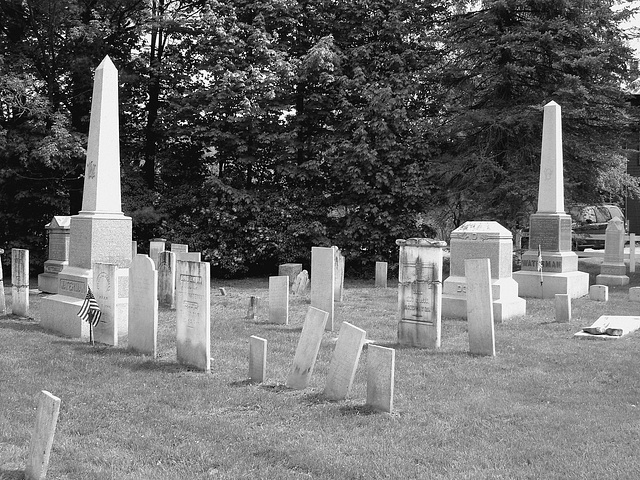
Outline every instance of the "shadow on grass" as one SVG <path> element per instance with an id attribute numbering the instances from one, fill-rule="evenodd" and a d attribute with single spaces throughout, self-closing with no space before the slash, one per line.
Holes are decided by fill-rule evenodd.
<path id="1" fill-rule="evenodd" d="M 30 317 L 22 317 L 15 315 L 11 314 L 7 314 L 7 315 L 0 317 L 0 328 L 4 328 L 19 331 L 31 330 L 36 331 L 45 331 L 40 325 L 40 324 Z"/>
<path id="2" fill-rule="evenodd" d="M 21 480 L 25 478 L 24 474 L 24 470 L 19 469 L 17 470 L 4 469 L 0 468 L 0 480 Z"/>
<path id="3" fill-rule="evenodd" d="M 266 330 L 278 332 L 302 332 L 302 324 L 294 326 L 290 325 L 271 324 L 262 322 L 255 322 L 264 326 Z"/>
<path id="4" fill-rule="evenodd" d="M 229 383 L 229 386 L 234 387 L 243 387 L 253 385 L 257 385 L 260 383 L 254 381 L 250 379 L 247 379 L 243 380 L 236 381 Z"/>
<path id="5" fill-rule="evenodd" d="M 344 416 L 363 416 L 376 414 L 380 412 L 368 405 L 346 405 L 339 408 L 340 413 Z"/>

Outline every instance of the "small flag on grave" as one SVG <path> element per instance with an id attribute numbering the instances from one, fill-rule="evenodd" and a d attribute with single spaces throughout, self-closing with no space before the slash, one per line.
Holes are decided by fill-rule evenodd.
<path id="1" fill-rule="evenodd" d="M 93 327 L 97 326 L 100 321 L 101 315 L 101 311 L 99 306 L 89 286 L 88 288 L 87 294 L 83 302 L 80 310 L 77 315 L 83 320 L 86 321 Z"/>

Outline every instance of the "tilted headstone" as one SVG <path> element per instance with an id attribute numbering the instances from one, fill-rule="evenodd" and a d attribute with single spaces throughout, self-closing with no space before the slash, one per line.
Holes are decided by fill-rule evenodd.
<path id="1" fill-rule="evenodd" d="M 89 338 L 89 324 L 76 315 L 90 286 L 93 290 L 93 263 L 109 263 L 118 265 L 118 299 L 126 317 L 128 296 L 128 269 L 131 263 L 132 245 L 132 219 L 122 214 L 121 193 L 119 123 L 118 102 L 118 72 L 109 57 L 105 57 L 95 72 L 85 170 L 82 209 L 78 214 L 71 217 L 70 227 L 69 262 L 58 275 L 58 294 L 42 298 L 40 324 L 44 329 L 75 338 Z M 126 329 L 127 319 L 119 323 L 119 329 Z"/>
<path id="2" fill-rule="evenodd" d="M 129 294 L 129 323 L 128 344 L 129 348 L 139 353 L 149 355 L 155 358 L 157 354 L 158 308 L 158 272 L 154 267 L 153 261 L 146 255 L 137 254 L 133 261 L 130 269 Z"/>
<path id="3" fill-rule="evenodd" d="M 118 298 L 118 288 L 117 265 L 96 262 L 93 266 L 93 283 L 94 287 L 92 291 L 99 306 L 101 311 L 100 322 L 93 329 L 93 341 L 114 346 L 118 346 L 118 325 L 119 315 L 117 302 Z"/>
<path id="4" fill-rule="evenodd" d="M 599 285 L 591 285 L 589 289 L 589 296 L 591 300 L 607 302 L 608 300 L 608 293 L 609 293 L 607 285 Z"/>
<path id="5" fill-rule="evenodd" d="M 549 102 L 544 108 L 542 143 L 537 212 L 530 217 L 529 249 L 522 255 L 522 269 L 512 275 L 519 285 L 519 295 L 523 297 L 546 298 L 554 298 L 557 293 L 569 294 L 571 298 L 578 298 L 587 294 L 589 286 L 589 273 L 578 271 L 578 257 L 571 249 L 572 221 L 570 216 L 565 213 L 564 202 L 561 108 L 556 102 Z M 542 255 L 542 276 L 538 270 L 538 247 Z"/>
<path id="6" fill-rule="evenodd" d="M 311 262 L 311 306 L 328 313 L 328 318 L 326 324 L 326 330 L 333 330 L 334 326 L 334 310 L 335 288 L 335 272 L 334 249 L 330 247 L 312 247 Z"/>
<path id="7" fill-rule="evenodd" d="M 12 261 L 11 265 L 12 279 L 12 314 L 20 316 L 27 317 L 29 313 L 29 250 L 12 248 Z"/>
<path id="8" fill-rule="evenodd" d="M 399 308 L 398 341 L 399 345 L 428 348 L 439 348 L 441 343 L 441 320 L 442 274 L 443 248 L 447 244 L 442 241 L 420 238 L 413 238 L 406 240 L 402 239 L 396 240 L 396 244 L 400 246 L 399 263 L 398 302 Z"/>
<path id="9" fill-rule="evenodd" d="M 260 297 L 256 296 L 252 296 L 249 298 L 249 302 L 247 311 L 246 318 L 250 320 L 258 320 L 258 311 L 259 307 Z"/>
<path id="10" fill-rule="evenodd" d="M 0 315 L 6 315 L 6 302 L 4 288 L 3 276 L 2 257 L 4 250 L 0 248 Z"/>
<path id="11" fill-rule="evenodd" d="M 288 325 L 289 323 L 289 276 L 271 276 L 269 279 L 269 322 L 272 323 Z"/>
<path id="12" fill-rule="evenodd" d="M 278 276 L 288 276 L 289 287 L 292 285 L 296 277 L 302 270 L 302 263 L 287 263 L 279 265 L 278 270 Z"/>
<path id="13" fill-rule="evenodd" d="M 160 304 L 171 308 L 175 308 L 175 293 L 176 271 L 176 254 L 172 251 L 164 251 L 159 254 L 158 259 L 157 271 L 158 275 L 158 299 Z"/>
<path id="14" fill-rule="evenodd" d="M 265 381 L 266 373 L 267 347 L 267 340 L 256 336 L 250 336 L 249 373 L 249 378 L 251 382 L 262 383 Z"/>
<path id="15" fill-rule="evenodd" d="M 210 264 L 206 262 L 188 262 L 178 261 L 176 270 L 177 274 L 176 295 L 177 341 L 177 358 L 179 363 L 209 372 L 210 368 Z"/>
<path id="16" fill-rule="evenodd" d="M 334 282 L 334 302 L 343 302 L 344 286 L 344 277 L 345 259 L 337 246 L 333 246 L 334 252 L 334 263 L 335 261 L 334 273 L 335 277 Z"/>
<path id="17" fill-rule="evenodd" d="M 292 294 L 297 296 L 305 294 L 309 283 L 309 276 L 307 270 L 302 270 L 296 277 L 291 290 Z"/>
<path id="18" fill-rule="evenodd" d="M 567 294 L 555 294 L 555 314 L 556 322 L 561 323 L 569 322 L 571 319 L 571 297 Z"/>
<path id="19" fill-rule="evenodd" d="M 46 476 L 47 472 L 60 408 L 61 400 L 47 391 L 42 390 L 39 395 L 35 426 L 31 438 L 28 457 L 25 472 L 25 480 L 43 480 Z"/>
<path id="20" fill-rule="evenodd" d="M 307 387 L 311 378 L 327 320 L 328 322 L 328 312 L 323 311 L 311 306 L 308 310 L 299 340 L 295 354 L 292 367 L 285 383 L 288 388 L 297 389 L 303 389 Z"/>
<path id="21" fill-rule="evenodd" d="M 44 273 L 38 275 L 38 287 L 42 292 L 49 293 L 58 293 L 58 275 L 62 270 L 64 266 L 68 265 L 70 234 L 70 216 L 54 216 L 52 220 L 45 227 L 48 234 L 48 259 L 44 265 Z"/>
<path id="22" fill-rule="evenodd" d="M 395 350 L 390 348 L 370 344 L 367 348 L 367 384 L 366 405 L 375 410 L 391 413 L 393 409 L 395 374 Z"/>
<path id="23" fill-rule="evenodd" d="M 344 400 L 348 395 L 352 385 L 366 336 L 366 331 L 352 325 L 344 321 L 341 326 L 338 338 L 329 367 L 329 371 L 323 395 L 332 400 Z"/>
<path id="24" fill-rule="evenodd" d="M 467 312 L 469 343 L 470 354 L 495 356 L 495 344 L 494 323 L 490 260 L 486 258 L 481 259 L 465 259 L 465 265 L 467 292 Z"/>
<path id="25" fill-rule="evenodd" d="M 153 261 L 157 269 L 159 262 L 159 253 L 166 251 L 166 239 L 159 238 L 155 238 L 150 241 L 149 250 L 149 256 Z"/>
<path id="26" fill-rule="evenodd" d="M 466 318 L 467 314 L 467 297 L 465 273 L 465 261 L 469 259 L 486 258 L 490 259 L 494 322 L 501 323 L 507 319 L 524 316 L 526 312 L 526 301 L 518 296 L 518 284 L 512 277 L 513 250 L 512 233 L 497 222 L 493 221 L 467 221 L 451 233 L 450 248 L 450 276 L 443 282 L 442 313 L 443 317 Z"/>
<path id="27" fill-rule="evenodd" d="M 171 251 L 175 253 L 188 253 L 188 246 L 189 245 L 185 244 L 172 243 L 170 247 Z"/>
<path id="28" fill-rule="evenodd" d="M 626 274 L 626 268 L 624 256 L 625 232 L 624 223 L 620 218 L 616 217 L 608 222 L 605 234 L 605 249 L 604 260 L 601 266 L 600 274 L 596 278 L 596 283 L 602 285 L 618 286 L 627 285 L 629 282 L 629 278 Z"/>
<path id="29" fill-rule="evenodd" d="M 375 271 L 375 288 L 387 288 L 387 284 L 388 274 L 387 272 L 388 266 L 387 262 L 376 262 Z"/>

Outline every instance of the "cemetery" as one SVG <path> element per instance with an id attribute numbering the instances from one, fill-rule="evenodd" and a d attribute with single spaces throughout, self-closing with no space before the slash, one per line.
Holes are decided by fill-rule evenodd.
<path id="1" fill-rule="evenodd" d="M 640 465 L 636 452 L 640 380 L 636 360 L 640 354 L 640 275 L 635 272 L 635 236 L 627 237 L 624 223 L 618 216 L 608 221 L 603 256 L 579 256 L 571 250 L 571 221 L 566 209 L 561 106 L 554 99 L 539 107 L 540 157 L 536 208 L 530 211 L 528 248 L 515 248 L 513 231 L 486 216 L 461 222 L 446 235 L 418 236 L 417 226 L 389 229 L 397 235 L 378 237 L 383 245 L 350 277 L 349 263 L 374 243 L 354 249 L 344 236 L 319 235 L 301 240 L 295 253 L 264 268 L 261 276 L 221 275 L 229 245 L 203 245 L 201 239 L 167 227 L 141 237 L 121 192 L 129 178 L 121 171 L 119 73 L 110 56 L 105 56 L 94 72 L 80 208 L 72 215 L 55 214 L 45 225 L 47 258 L 36 276 L 29 248 L 0 248 L 0 479 L 327 478 L 636 478 Z M 255 234 L 256 247 L 273 248 L 274 241 L 260 225 L 241 225 L 245 233 Z M 333 220 L 350 211 L 347 207 L 328 209 Z M 1 256 L 11 269 L 3 274 Z M 216 212 L 202 208 L 214 219 Z"/>

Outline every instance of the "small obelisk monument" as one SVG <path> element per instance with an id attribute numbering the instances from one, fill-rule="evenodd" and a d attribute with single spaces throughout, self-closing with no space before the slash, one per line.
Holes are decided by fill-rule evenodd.
<path id="1" fill-rule="evenodd" d="M 578 271 L 578 257 L 571 249 L 571 217 L 564 211 L 564 197 L 561 107 L 553 101 L 544 106 L 541 161 L 537 212 L 530 217 L 530 234 L 528 251 L 522 256 L 522 270 L 512 274 L 518 285 L 519 295 L 523 297 L 544 298 L 555 298 L 555 294 L 567 294 L 572 298 L 577 298 L 588 294 L 589 286 L 589 277 L 587 273 Z"/>
<path id="2" fill-rule="evenodd" d="M 78 214 L 71 217 L 70 228 L 69 263 L 59 274 L 58 294 L 43 299 L 41 326 L 46 329 L 75 338 L 89 338 L 89 324 L 76 316 L 89 287 L 93 288 L 93 264 L 97 262 L 117 265 L 118 289 L 117 305 L 118 329 L 121 336 L 127 333 L 128 287 L 128 270 L 131 263 L 132 219 L 123 214 L 121 204 L 118 98 L 118 71 L 107 55 L 95 71 L 85 172 L 82 209 Z"/>

